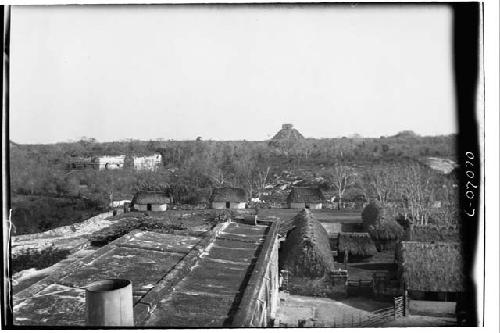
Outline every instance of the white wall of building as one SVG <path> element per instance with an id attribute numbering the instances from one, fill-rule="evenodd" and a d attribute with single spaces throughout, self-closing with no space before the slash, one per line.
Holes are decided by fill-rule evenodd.
<path id="1" fill-rule="evenodd" d="M 246 203 L 244 202 L 230 202 L 229 207 L 231 209 L 245 209 Z M 227 203 L 225 202 L 212 202 L 212 209 L 227 209 Z"/>
<path id="2" fill-rule="evenodd" d="M 322 203 L 311 203 L 307 204 L 309 207 L 309 209 L 322 209 Z"/>
<path id="3" fill-rule="evenodd" d="M 139 211 L 147 211 L 147 205 L 135 204 L 134 205 L 134 209 L 135 209 Z"/>
<path id="4" fill-rule="evenodd" d="M 136 157 L 133 158 L 133 165 L 134 169 L 139 170 L 150 170 L 154 171 L 158 169 L 161 164 L 162 160 L 162 156 L 159 154 L 153 154 L 155 155 Z"/>
<path id="5" fill-rule="evenodd" d="M 167 204 L 151 204 L 151 210 L 149 211 L 166 211 L 167 209 Z M 148 211 L 148 205 L 146 204 L 134 204 L 134 209 L 135 209 L 139 211 Z"/>
<path id="6" fill-rule="evenodd" d="M 125 205 L 125 203 L 129 203 L 132 201 L 128 200 L 122 200 L 120 201 L 113 201 L 110 206 L 113 208 L 115 208 L 120 207 Z"/>
<path id="7" fill-rule="evenodd" d="M 167 209 L 167 204 L 152 204 L 151 207 L 151 211 L 166 211 Z"/>
<path id="8" fill-rule="evenodd" d="M 292 202 L 289 204 L 289 208 L 294 209 L 301 209 L 305 208 L 305 203 L 298 203 Z"/>
<path id="9" fill-rule="evenodd" d="M 230 208 L 233 209 L 245 209 L 245 202 L 231 202 L 230 204 Z"/>
<path id="10" fill-rule="evenodd" d="M 119 169 L 123 168 L 124 165 L 125 155 L 121 155 L 111 156 L 103 155 L 105 156 L 100 156 L 95 159 L 95 161 L 97 164 L 99 170 L 110 169 Z"/>
<path id="11" fill-rule="evenodd" d="M 301 209 L 306 208 L 306 204 L 309 208 L 310 209 L 322 209 L 322 203 L 295 203 L 293 202 L 289 204 L 289 208 L 294 209 Z"/>
<path id="12" fill-rule="evenodd" d="M 226 209 L 226 202 L 212 202 L 212 209 Z"/>

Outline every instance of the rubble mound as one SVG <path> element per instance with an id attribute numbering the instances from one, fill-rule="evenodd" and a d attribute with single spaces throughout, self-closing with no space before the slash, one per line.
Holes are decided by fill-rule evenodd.
<path id="1" fill-rule="evenodd" d="M 290 142 L 299 141 L 304 139 L 304 137 L 297 129 L 293 128 L 293 124 L 284 124 L 283 123 L 281 131 L 280 129 L 277 134 L 271 139 L 271 143 Z"/>

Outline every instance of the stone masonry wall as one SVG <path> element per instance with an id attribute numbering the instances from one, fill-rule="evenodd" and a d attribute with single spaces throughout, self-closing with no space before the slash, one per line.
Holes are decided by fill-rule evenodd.
<path id="1" fill-rule="evenodd" d="M 278 231 L 277 223 L 273 223 L 270 230 L 249 281 L 239 307 L 233 319 L 232 327 L 269 327 L 276 315 L 279 302 L 279 279 L 278 256 L 279 243 L 277 230 Z"/>

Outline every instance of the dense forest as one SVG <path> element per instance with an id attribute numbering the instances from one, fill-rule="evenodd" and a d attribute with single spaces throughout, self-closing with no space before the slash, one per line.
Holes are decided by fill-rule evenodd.
<path id="1" fill-rule="evenodd" d="M 212 188 L 223 186 L 244 187 L 252 197 L 262 196 L 271 185 L 275 185 L 286 176 L 292 181 L 298 179 L 301 185 L 315 183 L 342 201 L 356 195 L 381 198 L 381 182 L 392 179 L 392 190 L 386 190 L 385 197 L 400 187 L 395 181 L 400 174 L 401 182 L 411 172 L 417 172 L 428 182 L 430 178 L 435 184 L 433 193 L 441 192 L 444 182 L 455 182 L 425 167 L 425 158 L 430 157 L 455 160 L 455 135 L 425 137 L 405 130 L 394 136 L 377 138 L 359 138 L 306 139 L 258 141 L 206 141 L 201 138 L 191 141 L 146 141 L 130 140 L 100 143 L 91 138 L 84 138 L 76 142 L 68 142 L 46 145 L 21 145 L 10 142 L 10 180 L 13 214 L 13 221 L 19 233 L 37 232 L 77 221 L 87 216 L 106 209 L 111 200 L 129 199 L 138 190 L 166 190 L 172 192 L 175 202 L 189 204 L 205 201 Z M 121 154 L 129 156 L 149 155 L 154 153 L 161 153 L 163 165 L 156 171 L 137 171 L 130 168 L 100 171 L 95 169 L 72 170 L 67 167 L 71 158 Z"/>

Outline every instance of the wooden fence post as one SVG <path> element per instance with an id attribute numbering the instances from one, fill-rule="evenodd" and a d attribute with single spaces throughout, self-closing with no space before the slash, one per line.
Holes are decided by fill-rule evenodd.
<path id="1" fill-rule="evenodd" d="M 403 312 L 403 316 L 408 316 L 409 314 L 409 305 L 408 292 L 405 288 L 403 296 L 403 307 L 404 311 Z"/>
<path id="2" fill-rule="evenodd" d="M 396 302 L 396 298 L 393 298 L 393 302 L 394 302 L 393 306 L 394 312 L 394 319 L 397 319 L 397 315 L 396 313 L 397 309 Z"/>

